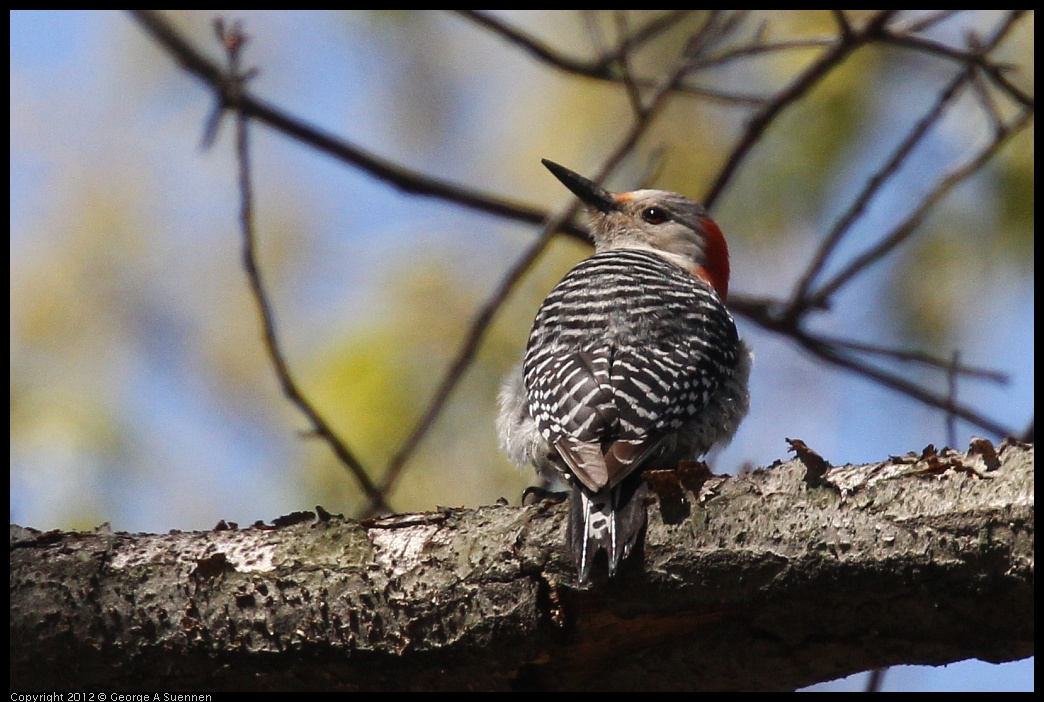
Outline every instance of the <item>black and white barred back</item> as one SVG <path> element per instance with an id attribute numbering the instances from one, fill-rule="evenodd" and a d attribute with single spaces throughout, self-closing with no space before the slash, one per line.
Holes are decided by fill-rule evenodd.
<path id="1" fill-rule="evenodd" d="M 740 348 L 736 326 L 729 312 L 709 285 L 654 252 L 641 250 L 610 250 L 595 255 L 578 264 L 550 293 L 536 315 L 524 361 L 524 381 L 529 394 L 530 412 L 549 444 L 657 441 L 699 415 L 722 382 L 737 364 Z M 595 481 L 587 486 L 595 491 L 611 481 Z"/>
<path id="2" fill-rule="evenodd" d="M 718 413 L 705 411 L 712 397 L 734 375 L 744 353 L 734 321 L 717 294 L 707 283 L 656 253 L 635 248 L 601 252 L 578 264 L 550 293 L 536 315 L 522 368 L 530 412 L 549 448 L 547 459 L 572 485 L 568 542 L 578 563 L 581 582 L 589 580 L 597 553 L 605 551 L 610 576 L 632 549 L 646 523 L 647 487 L 640 474 L 648 468 L 675 468 L 681 459 L 695 459 L 720 439 Z"/>

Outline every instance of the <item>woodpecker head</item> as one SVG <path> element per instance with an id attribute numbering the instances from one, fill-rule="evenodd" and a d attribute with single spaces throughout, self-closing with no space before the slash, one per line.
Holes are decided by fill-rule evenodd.
<path id="1" fill-rule="evenodd" d="M 592 233 L 596 252 L 617 249 L 642 249 L 655 252 L 710 284 L 724 302 L 727 298 L 730 272 L 728 249 L 724 236 L 703 206 L 679 194 L 667 191 L 647 189 L 613 194 L 585 177 L 544 158 L 541 162 L 568 188 L 595 212 Z"/>

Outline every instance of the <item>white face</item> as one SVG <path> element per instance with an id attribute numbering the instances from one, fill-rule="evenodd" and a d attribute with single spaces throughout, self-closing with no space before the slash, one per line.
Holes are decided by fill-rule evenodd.
<path id="1" fill-rule="evenodd" d="M 594 216 L 594 234 L 596 250 L 635 248 L 654 250 L 671 258 L 679 257 L 682 267 L 704 266 L 706 256 L 706 237 L 703 223 L 707 216 L 702 206 L 677 194 L 658 190 L 640 190 L 616 195 L 614 199 L 620 209 L 607 213 L 596 212 Z"/>

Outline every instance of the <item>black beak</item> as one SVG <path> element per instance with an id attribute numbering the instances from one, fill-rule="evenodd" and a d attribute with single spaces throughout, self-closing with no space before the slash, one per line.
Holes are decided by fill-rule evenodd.
<path id="1" fill-rule="evenodd" d="M 546 159 L 542 159 L 542 163 L 571 191 L 586 204 L 597 209 L 602 212 L 607 213 L 619 209 L 617 204 L 611 193 L 588 179 L 558 164 Z"/>

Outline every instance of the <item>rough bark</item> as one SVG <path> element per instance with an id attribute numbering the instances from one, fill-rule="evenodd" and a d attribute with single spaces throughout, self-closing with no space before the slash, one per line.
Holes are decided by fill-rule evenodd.
<path id="1" fill-rule="evenodd" d="M 660 476 L 644 545 L 615 579 L 578 590 L 564 546 L 565 505 L 546 501 L 529 507 L 494 506 L 404 515 L 359 523 L 324 513 L 289 515 L 272 525 L 167 534 L 66 533 L 11 527 L 11 687 L 18 691 L 149 690 L 652 689 L 787 690 L 871 668 L 900 663 L 939 664 L 970 658 L 1001 662 L 1033 655 L 1033 447 L 1006 441 L 992 457 L 985 441 L 966 453 L 928 451 L 874 465 L 829 467 L 797 442 L 799 458 L 739 477 L 683 475 L 681 482 Z"/>

